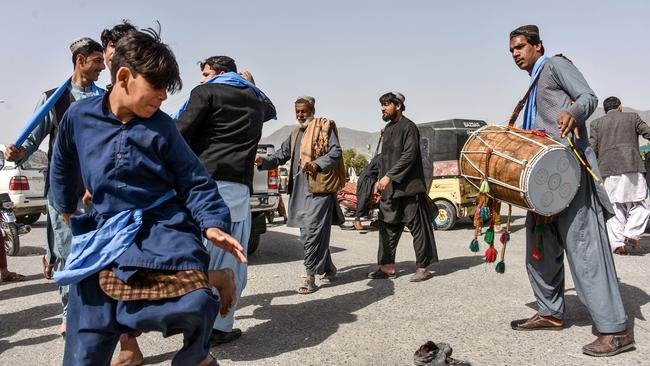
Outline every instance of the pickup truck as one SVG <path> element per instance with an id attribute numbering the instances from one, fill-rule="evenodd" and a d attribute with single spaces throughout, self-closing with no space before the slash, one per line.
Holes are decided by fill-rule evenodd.
<path id="1" fill-rule="evenodd" d="M 248 245 L 248 253 L 249 255 L 255 252 L 259 246 L 261 235 L 266 232 L 266 216 L 272 216 L 278 205 L 280 196 L 279 189 L 280 179 L 278 173 L 278 169 L 264 170 L 259 170 L 253 166 L 254 171 L 253 186 L 253 190 L 250 201 L 252 217 L 251 232 Z M 266 156 L 273 154 L 275 150 L 274 146 L 269 144 L 259 144 L 257 148 L 257 155 Z"/>

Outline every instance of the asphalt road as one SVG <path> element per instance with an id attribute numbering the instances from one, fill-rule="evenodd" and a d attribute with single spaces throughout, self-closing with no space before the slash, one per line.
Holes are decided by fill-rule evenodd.
<path id="1" fill-rule="evenodd" d="M 250 258 L 249 279 L 235 322 L 245 332 L 239 341 L 212 349 L 223 365 L 412 365 L 413 352 L 427 340 L 450 343 L 456 357 L 470 361 L 475 365 L 649 365 L 650 326 L 643 314 L 650 314 L 650 268 L 647 255 L 615 257 L 624 302 L 638 346 L 637 350 L 612 358 L 598 359 L 582 355 L 581 346 L 594 340 L 590 316 L 578 299 L 567 269 L 567 328 L 559 332 L 514 332 L 509 327 L 510 320 L 528 317 L 535 312 L 535 304 L 524 266 L 523 211 L 515 211 L 514 230 L 506 258 L 506 274 L 496 274 L 493 265 L 484 264 L 480 255 L 474 255 L 467 249 L 473 233 L 469 223 L 460 224 L 454 231 L 435 232 L 440 262 L 432 266 L 436 277 L 415 285 L 407 280 L 414 269 L 414 257 L 410 235 L 404 232 L 397 256 L 399 276 L 396 280 L 367 280 L 365 274 L 375 268 L 378 238 L 377 232 L 360 233 L 333 228 L 331 246 L 334 260 L 340 271 L 340 279 L 311 295 L 298 295 L 295 290 L 302 282 L 302 248 L 298 240 L 298 231 L 276 223 L 262 238 L 260 249 Z M 40 220 L 30 234 L 21 237 L 23 248 L 19 256 L 9 258 L 10 268 L 27 275 L 27 281 L 15 284 L 0 284 L 0 365 L 61 365 L 64 340 L 56 332 L 61 310 L 56 285 L 42 278 L 40 257 L 44 252 L 45 235 L 44 220 Z M 179 335 L 165 339 L 161 335 L 150 333 L 139 338 L 148 364 L 167 365 L 183 342 Z M 643 239 L 642 254 L 650 253 L 650 239 Z"/>

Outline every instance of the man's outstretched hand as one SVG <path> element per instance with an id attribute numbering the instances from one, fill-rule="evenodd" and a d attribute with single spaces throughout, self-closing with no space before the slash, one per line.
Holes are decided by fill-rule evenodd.
<path id="1" fill-rule="evenodd" d="M 220 229 L 216 228 L 208 228 L 205 234 L 207 239 L 211 241 L 215 245 L 223 250 L 232 254 L 239 263 L 247 263 L 247 259 L 243 248 L 239 242 L 234 238 Z"/>

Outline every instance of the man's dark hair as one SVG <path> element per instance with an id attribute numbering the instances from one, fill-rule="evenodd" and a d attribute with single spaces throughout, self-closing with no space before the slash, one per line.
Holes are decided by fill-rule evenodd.
<path id="1" fill-rule="evenodd" d="M 524 36 L 528 43 L 534 46 L 541 43 L 541 54 L 544 55 L 545 51 L 542 41 L 539 34 L 539 28 L 535 25 L 525 25 L 519 27 L 511 32 L 509 36 L 510 40 L 515 37 L 520 36 Z"/>
<path id="2" fill-rule="evenodd" d="M 160 89 L 165 89 L 170 93 L 174 93 L 182 89 L 182 82 L 180 76 L 179 67 L 172 51 L 160 38 L 160 29 L 156 31 L 150 28 L 139 31 L 133 31 L 129 32 L 117 42 L 115 52 L 112 59 L 111 78 L 112 84 L 115 84 L 117 71 L 122 67 L 126 67 L 135 75 L 141 75 L 153 88 Z"/>
<path id="3" fill-rule="evenodd" d="M 76 59 L 79 54 L 84 55 L 82 56 L 87 57 L 91 54 L 97 52 L 103 52 L 103 47 L 97 42 L 93 40 L 89 40 L 85 45 L 74 50 L 72 54 L 72 61 L 73 65 L 76 65 Z"/>
<path id="4" fill-rule="evenodd" d="M 610 96 L 604 100 L 603 105 L 604 109 L 606 113 L 611 110 L 617 109 L 621 104 L 621 103 L 620 99 L 614 96 Z"/>
<path id="5" fill-rule="evenodd" d="M 404 102 L 401 101 L 396 95 L 391 92 L 390 92 L 383 95 L 379 98 L 379 101 L 382 105 L 387 103 L 391 103 L 395 105 L 401 105 L 400 109 L 403 113 L 404 112 L 406 108 Z"/>
<path id="6" fill-rule="evenodd" d="M 121 24 L 116 25 L 110 29 L 104 29 L 101 34 L 101 42 L 104 49 L 105 49 L 111 41 L 114 45 L 129 32 L 137 30 L 138 29 L 127 20 L 123 19 Z"/>
<path id="7" fill-rule="evenodd" d="M 206 65 L 213 69 L 216 73 L 225 72 L 237 72 L 237 67 L 234 59 L 227 56 L 213 56 L 208 58 L 203 61 L 199 62 L 200 69 L 203 70 Z"/>

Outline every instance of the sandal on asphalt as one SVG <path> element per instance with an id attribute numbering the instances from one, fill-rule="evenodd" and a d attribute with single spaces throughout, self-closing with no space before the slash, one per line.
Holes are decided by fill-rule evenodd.
<path id="1" fill-rule="evenodd" d="M 300 294 L 309 294 L 313 293 L 317 291 L 319 287 L 314 283 L 316 282 L 309 281 L 305 281 L 303 285 L 304 286 L 299 287 L 297 291 Z"/>
<path id="2" fill-rule="evenodd" d="M 376 271 L 368 273 L 367 277 L 370 279 L 394 279 L 397 277 L 396 273 L 390 274 L 385 272 L 380 269 L 377 269 Z"/>
<path id="3" fill-rule="evenodd" d="M 319 279 L 323 282 L 331 283 L 332 281 L 336 280 L 337 270 L 337 268 L 332 265 L 332 267 Z"/>
<path id="4" fill-rule="evenodd" d="M 425 271 L 427 272 L 420 273 L 416 273 L 410 277 L 409 281 L 412 282 L 420 282 L 425 281 L 433 277 L 433 273 L 429 271 Z"/>
<path id="5" fill-rule="evenodd" d="M 3 277 L 0 278 L 0 281 L 3 282 L 20 282 L 24 280 L 25 280 L 26 277 L 23 275 L 13 272 L 9 272 L 7 276 Z"/>

